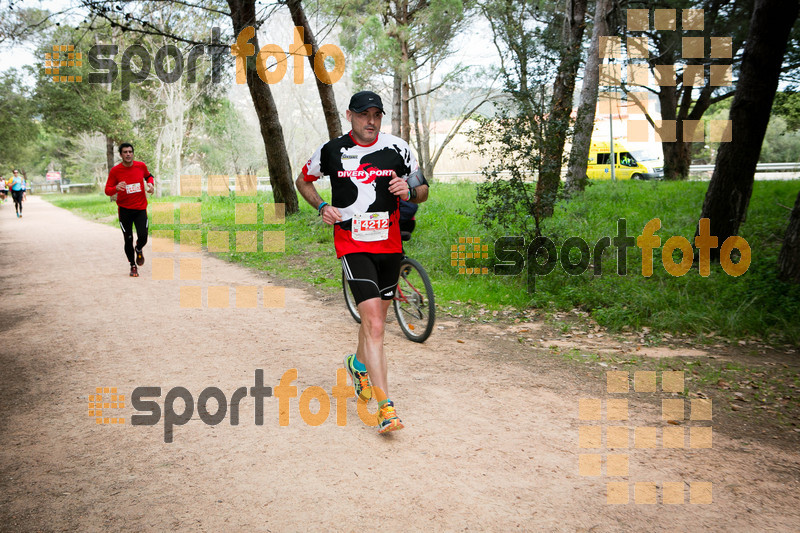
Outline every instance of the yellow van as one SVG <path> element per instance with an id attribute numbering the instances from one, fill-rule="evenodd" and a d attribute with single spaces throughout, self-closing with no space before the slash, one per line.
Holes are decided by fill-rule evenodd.
<path id="1" fill-rule="evenodd" d="M 615 158 L 615 176 L 617 180 L 636 179 L 643 180 L 664 178 L 663 163 L 657 159 L 649 157 L 642 152 L 635 155 L 622 143 L 614 142 Z M 592 142 L 590 149 L 587 171 L 587 176 L 591 179 L 611 179 L 610 160 L 610 148 L 608 142 Z"/>

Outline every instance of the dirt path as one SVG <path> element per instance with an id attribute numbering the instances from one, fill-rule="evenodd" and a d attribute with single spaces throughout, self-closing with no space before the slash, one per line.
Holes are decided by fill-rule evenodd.
<path id="1" fill-rule="evenodd" d="M 602 381 L 575 374 L 553 358 L 531 356 L 479 330 L 444 321 L 424 346 L 406 341 L 394 325 L 387 334 L 392 393 L 407 429 L 384 438 L 358 420 L 355 400 L 347 399 L 347 426 L 336 425 L 336 400 L 326 421 L 314 428 L 300 418 L 297 398 L 290 399 L 289 426 L 280 427 L 278 398 L 264 399 L 264 425 L 255 425 L 255 400 L 248 396 L 240 401 L 240 424 L 230 425 L 230 411 L 218 426 L 206 425 L 196 413 L 186 425 L 175 427 L 173 443 L 164 443 L 164 420 L 153 426 L 131 426 L 130 393 L 139 386 L 161 387 L 160 407 L 172 387 L 186 387 L 196 401 L 205 387 L 219 387 L 230 401 L 235 388 L 253 387 L 255 371 L 262 368 L 265 384 L 275 388 L 285 371 L 296 368 L 298 396 L 311 385 L 331 393 L 342 356 L 352 349 L 357 329 L 339 302 L 323 302 L 305 290 L 286 289 L 284 308 L 180 308 L 179 286 L 268 286 L 264 275 L 202 255 L 202 282 L 153 280 L 153 257 L 180 258 L 199 254 L 155 254 L 149 244 L 140 279 L 128 278 L 119 230 L 83 220 L 34 197 L 26 202 L 24 219 L 15 219 L 11 203 L 0 206 L 0 407 L 0 530 L 74 531 L 191 529 L 204 531 L 397 530 L 504 530 L 593 531 L 638 530 L 796 531 L 800 522 L 800 457 L 767 443 L 740 440 L 714 428 L 712 449 L 616 449 L 611 453 L 628 456 L 628 476 L 580 476 L 579 454 L 609 454 L 609 449 L 579 449 L 579 426 L 591 425 L 652 426 L 664 431 L 658 404 L 630 393 L 628 422 L 579 421 L 578 398 L 611 398 Z M 87 413 L 87 402 L 98 386 L 113 387 L 126 396 L 126 408 L 105 411 L 127 419 L 124 425 L 98 425 Z M 655 482 L 656 505 L 634 504 L 634 483 Z M 628 505 L 606 504 L 606 482 L 627 483 Z M 676 489 L 684 504 L 663 504 L 664 482 L 684 482 Z M 691 504 L 705 495 L 699 482 L 712 483 L 712 504 Z M 714 424 L 687 420 L 681 427 L 687 428 Z M 640 484 L 639 497 L 646 497 L 649 489 Z"/>

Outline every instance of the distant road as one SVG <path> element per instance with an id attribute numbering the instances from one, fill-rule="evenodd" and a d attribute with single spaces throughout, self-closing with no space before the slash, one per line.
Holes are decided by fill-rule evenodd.
<path id="1" fill-rule="evenodd" d="M 757 165 L 755 179 L 760 181 L 763 180 L 789 180 L 800 179 L 800 162 L 794 162 L 792 163 L 761 163 Z M 435 181 L 444 182 L 451 182 L 464 181 L 479 182 L 483 180 L 483 176 L 480 172 L 460 171 L 458 172 L 439 172 L 435 173 Z M 706 165 L 690 165 L 690 172 L 701 180 L 709 180 L 714 169 L 713 163 Z M 566 169 L 562 169 L 562 177 L 565 175 Z"/>
<path id="2" fill-rule="evenodd" d="M 793 163 L 761 163 L 757 165 L 755 179 L 760 181 L 765 180 L 791 180 L 800 178 L 800 161 Z M 710 179 L 714 169 L 714 164 L 707 165 L 690 165 L 690 172 L 700 174 L 702 179 Z"/>

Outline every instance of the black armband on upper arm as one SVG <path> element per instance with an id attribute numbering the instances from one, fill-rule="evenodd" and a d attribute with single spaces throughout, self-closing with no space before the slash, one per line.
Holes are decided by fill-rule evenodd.
<path id="1" fill-rule="evenodd" d="M 421 170 L 419 169 L 410 175 L 408 179 L 406 180 L 408 185 L 412 189 L 420 185 L 428 185 L 427 181 L 423 175 Z"/>

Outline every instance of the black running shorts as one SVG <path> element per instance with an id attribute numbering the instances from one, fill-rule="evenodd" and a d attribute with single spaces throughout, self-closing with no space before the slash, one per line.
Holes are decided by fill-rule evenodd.
<path id="1" fill-rule="evenodd" d="M 366 300 L 379 297 L 383 300 L 392 300 L 394 297 L 400 270 L 400 264 L 403 254 L 399 253 L 393 254 L 352 253 L 341 256 L 342 266 L 357 305 Z"/>

